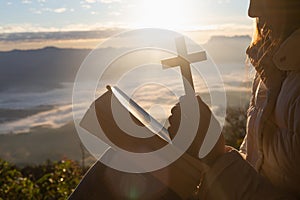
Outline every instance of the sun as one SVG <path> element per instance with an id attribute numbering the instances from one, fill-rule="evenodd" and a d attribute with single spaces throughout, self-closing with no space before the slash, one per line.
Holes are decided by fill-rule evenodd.
<path id="1" fill-rule="evenodd" d="M 161 28 L 180 29 L 184 24 L 187 18 L 187 11 L 188 9 L 186 5 L 183 0 L 140 0 L 136 8 L 137 10 L 137 26 L 142 27 Z"/>

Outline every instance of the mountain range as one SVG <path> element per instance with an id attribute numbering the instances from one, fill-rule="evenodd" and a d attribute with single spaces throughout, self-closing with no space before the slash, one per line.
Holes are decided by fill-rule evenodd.
<path id="1" fill-rule="evenodd" d="M 1 71 L 0 76 L 0 92 L 9 91 L 23 91 L 36 92 L 48 90 L 61 87 L 62 83 L 67 82 L 73 82 L 77 71 L 87 55 L 91 52 L 91 49 L 64 49 L 53 47 L 46 47 L 42 49 L 30 50 L 15 50 L 4 52 L 0 52 L 0 67 Z M 213 36 L 208 42 L 202 45 L 204 48 L 216 63 L 244 63 L 246 58 L 245 51 L 251 40 L 249 36 L 236 36 L 232 37 L 220 36 Z M 101 49 L 101 51 L 106 52 L 111 50 L 110 46 L 106 49 Z"/>

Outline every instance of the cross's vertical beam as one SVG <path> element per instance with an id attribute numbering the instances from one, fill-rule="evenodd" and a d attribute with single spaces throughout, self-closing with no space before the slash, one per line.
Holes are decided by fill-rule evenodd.
<path id="1" fill-rule="evenodd" d="M 183 57 L 182 60 L 180 67 L 181 72 L 183 79 L 184 77 L 183 82 L 185 90 L 186 93 L 190 93 L 195 92 L 192 75 L 191 71 L 190 64 L 186 59 L 187 55 L 188 55 L 186 46 L 185 42 L 184 37 L 178 37 L 180 38 L 176 38 L 176 47 L 178 55 Z M 187 92 L 192 89 L 194 91 Z"/>

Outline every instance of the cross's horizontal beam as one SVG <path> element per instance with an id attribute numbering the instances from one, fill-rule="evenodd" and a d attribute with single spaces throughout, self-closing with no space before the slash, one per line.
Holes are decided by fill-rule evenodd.
<path id="1" fill-rule="evenodd" d="M 164 69 L 169 68 L 170 68 L 178 66 L 183 66 L 181 65 L 188 63 L 193 63 L 203 61 L 207 59 L 205 50 L 201 52 L 198 52 L 189 54 L 183 57 L 184 56 L 179 55 L 176 57 L 166 59 L 161 61 L 162 64 Z"/>

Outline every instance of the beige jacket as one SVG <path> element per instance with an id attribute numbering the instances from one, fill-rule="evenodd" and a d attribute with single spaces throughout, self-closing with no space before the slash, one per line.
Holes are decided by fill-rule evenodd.
<path id="1" fill-rule="evenodd" d="M 233 150 L 227 153 L 216 161 L 212 168 L 208 172 L 204 180 L 200 194 L 201 199 L 273 199 L 300 199 L 300 29 L 292 34 L 281 46 L 272 59 L 268 58 L 264 59 L 261 68 L 257 68 L 257 74 L 253 83 L 252 96 L 248 112 L 247 129 L 247 134 L 241 147 L 239 153 Z"/>

